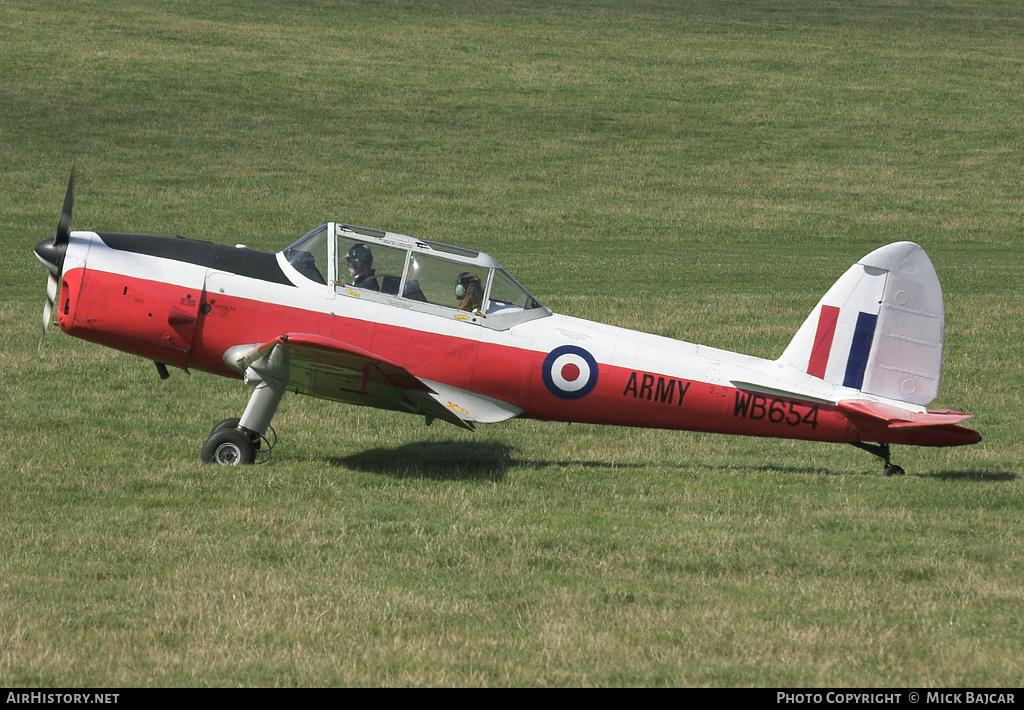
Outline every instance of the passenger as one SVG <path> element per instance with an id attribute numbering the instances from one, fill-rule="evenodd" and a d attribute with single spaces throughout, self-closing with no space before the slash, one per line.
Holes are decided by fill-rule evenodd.
<path id="1" fill-rule="evenodd" d="M 458 309 L 468 311 L 473 311 L 481 308 L 483 297 L 483 290 L 480 278 L 469 272 L 463 272 L 458 277 L 455 288 L 455 296 L 460 299 Z"/>
<path id="2" fill-rule="evenodd" d="M 376 291 L 381 290 L 372 267 L 373 257 L 371 250 L 363 244 L 356 244 L 349 249 L 345 257 L 352 280 L 354 286 Z"/>

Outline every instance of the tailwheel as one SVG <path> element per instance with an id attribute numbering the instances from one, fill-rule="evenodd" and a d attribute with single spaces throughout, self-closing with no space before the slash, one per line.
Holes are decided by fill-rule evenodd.
<path id="1" fill-rule="evenodd" d="M 887 463 L 884 468 L 883 474 L 885 477 L 900 476 L 904 475 L 905 473 L 904 469 L 897 465 L 891 463 Z"/>
<path id="2" fill-rule="evenodd" d="M 875 445 L 863 442 L 854 442 L 854 446 L 873 454 L 883 459 L 884 463 L 883 476 L 888 477 L 901 476 L 905 475 L 905 471 L 901 466 L 891 463 L 891 451 L 889 443 Z"/>

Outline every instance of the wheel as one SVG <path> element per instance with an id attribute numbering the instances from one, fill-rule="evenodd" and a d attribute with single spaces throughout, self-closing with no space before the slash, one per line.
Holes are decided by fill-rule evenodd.
<path id="1" fill-rule="evenodd" d="M 905 472 L 903 468 L 897 465 L 889 463 L 885 465 L 884 472 L 885 477 L 901 476 L 905 474 Z"/>
<path id="2" fill-rule="evenodd" d="M 205 463 L 215 463 L 219 465 L 235 465 L 250 464 L 254 462 L 256 450 L 247 434 L 235 428 L 222 428 L 218 430 L 216 429 L 206 441 L 201 452 L 201 460 Z"/>
<path id="3" fill-rule="evenodd" d="M 228 428 L 232 429 L 237 428 L 240 422 L 240 418 L 227 418 L 217 423 L 210 432 L 210 437 L 217 432 L 217 431 Z"/>
<path id="4" fill-rule="evenodd" d="M 240 422 L 240 418 L 227 418 L 217 423 L 210 432 L 209 437 L 211 437 L 218 432 L 227 429 L 237 429 Z M 249 440 L 253 447 L 255 454 L 258 454 L 262 447 L 261 437 L 256 432 L 248 432 Z"/>

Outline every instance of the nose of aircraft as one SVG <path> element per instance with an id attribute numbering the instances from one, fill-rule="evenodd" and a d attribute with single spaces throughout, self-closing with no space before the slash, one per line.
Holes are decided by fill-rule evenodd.
<path id="1" fill-rule="evenodd" d="M 67 248 L 67 243 L 56 243 L 56 238 L 50 238 L 39 242 L 35 247 L 34 251 L 37 257 L 47 268 L 52 273 L 59 276 L 61 272 Z"/>

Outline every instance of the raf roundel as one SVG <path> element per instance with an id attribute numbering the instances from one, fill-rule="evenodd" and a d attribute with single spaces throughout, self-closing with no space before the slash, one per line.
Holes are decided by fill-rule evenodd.
<path id="1" fill-rule="evenodd" d="M 545 359 L 542 368 L 543 381 L 548 390 L 556 396 L 565 399 L 579 399 L 591 392 L 597 384 L 598 376 L 598 365 L 593 356 L 585 350 L 576 346 L 566 345 L 557 348 L 550 352 Z"/>

